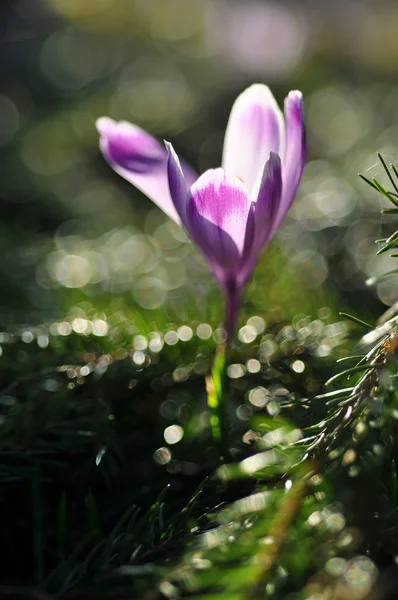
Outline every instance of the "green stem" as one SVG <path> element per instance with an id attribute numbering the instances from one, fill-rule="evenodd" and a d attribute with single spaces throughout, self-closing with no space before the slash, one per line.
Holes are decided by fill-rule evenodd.
<path id="1" fill-rule="evenodd" d="M 227 347 L 226 343 L 217 345 L 216 353 L 211 374 L 206 378 L 207 402 L 211 412 L 210 421 L 213 439 L 219 450 L 220 455 L 220 459 L 225 459 L 228 454 L 228 427 L 227 410 L 225 399 L 225 392 L 227 377 Z"/>
<path id="2" fill-rule="evenodd" d="M 226 335 L 226 341 L 217 347 L 211 374 L 206 379 L 206 386 L 208 398 L 208 405 L 211 412 L 210 421 L 213 440 L 218 448 L 220 459 L 224 460 L 229 456 L 228 437 L 229 424 L 226 398 L 228 353 L 231 346 L 235 330 L 237 317 L 242 295 L 242 287 L 238 286 L 235 278 L 231 278 L 223 283 L 223 288 L 225 305 L 224 322 L 224 327 Z"/>

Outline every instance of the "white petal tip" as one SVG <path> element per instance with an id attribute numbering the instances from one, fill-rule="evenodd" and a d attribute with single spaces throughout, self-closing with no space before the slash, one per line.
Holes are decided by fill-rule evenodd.
<path id="1" fill-rule="evenodd" d="M 277 104 L 273 94 L 268 86 L 264 84 L 260 83 L 255 83 L 250 86 L 243 91 L 238 97 L 238 99 L 245 99 L 251 102 L 256 102 L 267 105 L 272 104 Z"/>
<path id="2" fill-rule="evenodd" d="M 286 102 L 291 102 L 298 105 L 302 104 L 303 100 L 303 95 L 301 91 L 297 90 L 294 90 L 289 92 L 288 96 L 286 98 Z"/>
<path id="3" fill-rule="evenodd" d="M 98 132 L 102 135 L 106 135 L 108 132 L 110 127 L 114 126 L 115 125 L 115 121 L 109 117 L 107 116 L 102 116 L 96 120 L 95 125 Z"/>
<path id="4" fill-rule="evenodd" d="M 176 164 L 181 171 L 182 171 L 180 161 L 178 156 L 171 143 L 165 140 L 164 141 L 164 142 L 168 156 L 168 164 L 170 165 L 171 162 Z"/>
<path id="5" fill-rule="evenodd" d="M 172 145 L 169 141 L 165 140 L 163 140 L 164 145 L 167 151 L 170 153 L 174 150 Z"/>

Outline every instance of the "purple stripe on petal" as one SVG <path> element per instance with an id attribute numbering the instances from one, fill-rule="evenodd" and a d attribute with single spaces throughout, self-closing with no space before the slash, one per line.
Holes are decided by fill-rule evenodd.
<path id="1" fill-rule="evenodd" d="M 186 215 L 188 195 L 188 190 L 180 164 L 178 157 L 170 143 L 165 140 L 165 145 L 168 155 L 167 169 L 170 194 L 175 208 L 182 223 L 185 225 L 186 221 Z"/>
<path id="2" fill-rule="evenodd" d="M 276 220 L 274 226 L 274 232 L 278 227 L 286 215 L 293 201 L 299 184 L 306 160 L 307 151 L 306 142 L 306 135 L 303 116 L 303 101 L 301 92 L 297 91 L 290 92 L 285 101 L 286 143 L 286 150 L 282 169 L 283 191 L 282 197 Z"/>
<path id="3" fill-rule="evenodd" d="M 97 120 L 96 126 L 101 136 L 103 143 L 104 152 L 109 163 L 114 164 L 124 169 L 140 173 L 144 173 L 149 172 L 164 162 L 165 155 L 163 146 L 154 138 L 143 130 L 136 126 L 127 122 L 122 121 L 118 123 L 107 117 L 103 117 Z"/>
<path id="4" fill-rule="evenodd" d="M 239 180 L 228 175 L 222 168 L 206 171 L 190 189 L 188 198 L 186 226 L 189 234 L 210 261 L 225 269 L 235 271 L 239 268 L 244 248 L 247 223 L 251 203 L 244 185 Z"/>
<path id="5" fill-rule="evenodd" d="M 225 135 L 222 164 L 224 169 L 231 175 L 240 177 L 243 181 L 250 193 L 262 171 L 264 165 L 271 151 L 283 155 L 285 146 L 285 133 L 283 115 L 268 87 L 261 84 L 254 84 L 245 90 L 237 99 L 232 108 Z"/>
<path id="6" fill-rule="evenodd" d="M 167 171 L 168 154 L 166 148 L 148 133 L 136 126 L 126 122 L 117 122 L 107 117 L 98 118 L 96 125 L 100 135 L 100 149 L 108 163 L 114 170 L 140 190 L 154 202 L 171 218 L 180 225 L 180 219 L 170 195 Z M 187 165 L 183 163 L 182 168 L 188 185 L 192 185 L 197 178 L 196 173 Z"/>
<path id="7" fill-rule="evenodd" d="M 271 240 L 274 230 L 274 224 L 278 213 L 282 192 L 281 160 L 277 154 L 271 152 L 270 157 L 265 166 L 261 177 L 253 190 L 253 194 L 254 222 L 255 226 L 252 245 L 244 255 L 244 261 L 239 274 L 239 283 L 244 284 L 250 276 L 255 265 L 259 255 L 266 244 Z"/>
<path id="8" fill-rule="evenodd" d="M 280 157 L 271 151 L 269 159 L 265 165 L 262 176 L 256 200 L 255 209 L 255 219 L 256 223 L 255 242 L 254 246 L 258 246 L 259 252 L 269 240 L 274 229 L 274 224 L 277 217 L 282 195 L 282 169 Z"/>
<path id="9" fill-rule="evenodd" d="M 255 239 L 255 203 L 251 202 L 248 215 L 246 229 L 245 234 L 245 238 L 242 256 L 242 261 L 246 261 L 247 257 L 249 257 L 252 251 L 252 249 Z"/>

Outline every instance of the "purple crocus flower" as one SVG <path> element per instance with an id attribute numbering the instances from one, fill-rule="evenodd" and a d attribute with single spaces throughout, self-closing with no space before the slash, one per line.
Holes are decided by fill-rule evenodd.
<path id="1" fill-rule="evenodd" d="M 268 87 L 261 84 L 254 84 L 243 92 L 234 103 L 226 130 L 221 168 L 208 170 L 199 178 L 190 167 L 179 160 L 171 145 L 167 141 L 164 147 L 146 132 L 133 125 L 123 122 L 117 123 L 106 116 L 98 120 L 97 127 L 101 137 L 100 146 L 105 158 L 114 169 L 153 200 L 162 210 L 183 227 L 205 256 L 223 291 L 226 303 L 225 324 L 229 340 L 233 332 L 244 285 L 251 275 L 260 252 L 270 241 L 290 207 L 298 187 L 306 158 L 306 144 L 302 108 L 302 94 L 297 91 L 290 92 L 285 101 L 284 116 Z"/>
<path id="2" fill-rule="evenodd" d="M 137 126 L 124 121 L 116 122 L 108 117 L 100 117 L 95 124 L 100 135 L 100 148 L 109 165 L 119 174 L 139 189 L 153 201 L 171 218 L 180 225 L 180 220 L 170 195 L 167 173 L 167 160 L 168 154 L 165 146 L 148 133 Z M 182 163 L 183 172 L 189 186 L 193 184 L 198 177 L 197 173 L 186 164 Z"/>

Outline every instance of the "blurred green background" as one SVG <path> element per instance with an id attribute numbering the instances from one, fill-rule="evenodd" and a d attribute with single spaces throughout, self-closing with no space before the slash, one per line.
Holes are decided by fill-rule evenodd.
<path id="1" fill-rule="evenodd" d="M 181 231 L 146 198 L 109 169 L 99 153 L 95 121 L 101 114 L 134 122 L 158 137 L 172 141 L 179 153 L 200 171 L 219 165 L 224 131 L 233 99 L 249 84 L 258 80 L 270 86 L 281 105 L 289 90 L 298 88 L 304 93 L 309 145 L 309 160 L 296 202 L 269 249 L 262 256 L 245 297 L 246 314 L 285 320 L 302 313 L 315 315 L 322 306 L 351 311 L 364 318 L 373 318 L 398 299 L 397 276 L 370 288 L 365 285 L 368 278 L 390 269 L 388 256 L 376 258 L 374 239 L 390 232 L 390 217 L 380 217 L 380 197 L 357 177 L 358 172 L 386 180 L 375 153 L 381 150 L 388 163 L 397 160 L 398 110 L 398 7 L 394 1 L 328 1 L 124 0 L 2 0 L 0 7 L 0 134 L 1 204 L 0 241 L 0 324 L 6 326 L 89 318 L 97 319 L 100 336 L 112 320 L 130 318 L 138 331 L 174 324 L 207 322 L 216 327 L 221 317 L 218 290 L 203 260 Z"/>

